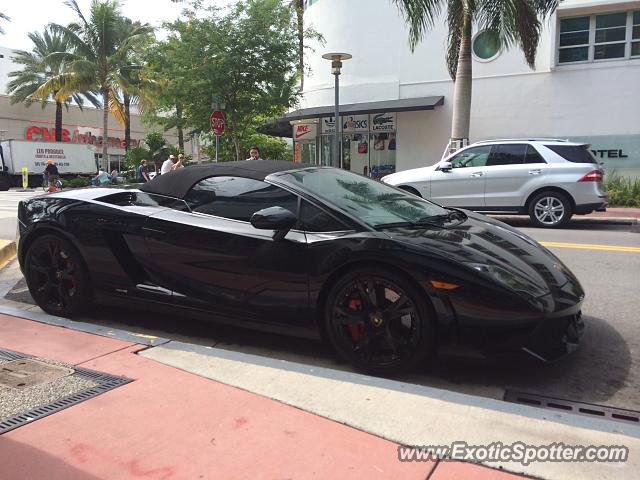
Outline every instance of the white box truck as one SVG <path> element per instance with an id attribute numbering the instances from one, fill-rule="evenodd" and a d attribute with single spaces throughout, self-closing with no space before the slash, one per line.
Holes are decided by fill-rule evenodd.
<path id="1" fill-rule="evenodd" d="M 57 142 L 40 142 L 17 140 L 7 140 L 0 142 L 0 191 L 8 190 L 9 188 L 22 186 L 22 168 L 26 166 L 28 173 L 28 182 L 31 187 L 41 185 L 43 173 L 49 158 L 56 164 L 62 178 L 73 178 L 77 176 L 95 176 L 98 168 L 92 145 Z"/>

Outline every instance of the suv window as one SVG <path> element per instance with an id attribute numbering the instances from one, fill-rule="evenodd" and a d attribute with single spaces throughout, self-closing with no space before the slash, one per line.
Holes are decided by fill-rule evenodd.
<path id="1" fill-rule="evenodd" d="M 484 146 L 471 147 L 453 157 L 449 160 L 452 164 L 452 168 L 477 167 L 482 167 L 486 165 L 492 146 L 488 145 Z"/>
<path id="2" fill-rule="evenodd" d="M 299 228 L 309 232 L 327 232 L 347 230 L 344 224 L 336 219 L 332 216 L 309 202 L 303 200 L 300 207 Z"/>
<path id="3" fill-rule="evenodd" d="M 257 180 L 240 177 L 221 176 L 219 177 L 210 177 L 195 184 L 187 194 L 184 199 L 192 211 L 236 220 L 249 221 L 252 214 L 262 209 L 274 206 L 280 206 L 297 214 L 298 197 L 282 188 Z"/>
<path id="4" fill-rule="evenodd" d="M 588 145 L 544 145 L 548 148 L 566 160 L 573 163 L 597 163 L 597 161 L 590 151 Z"/>
<path id="5" fill-rule="evenodd" d="M 525 156 L 525 164 L 542 163 L 546 163 L 544 159 L 541 154 L 537 151 L 535 147 L 531 145 L 527 145 L 527 150 Z"/>
<path id="6" fill-rule="evenodd" d="M 527 144 L 504 144 L 495 146 L 487 162 L 487 166 L 506 165 L 520 164 L 524 163 L 524 159 L 526 152 Z"/>

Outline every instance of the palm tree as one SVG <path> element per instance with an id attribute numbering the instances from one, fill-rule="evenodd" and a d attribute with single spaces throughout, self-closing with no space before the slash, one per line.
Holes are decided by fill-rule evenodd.
<path id="1" fill-rule="evenodd" d="M 51 27 L 54 31 L 64 34 L 69 41 L 74 52 L 63 55 L 69 62 L 69 68 L 61 77 L 65 85 L 84 85 L 102 94 L 103 110 L 103 163 L 108 160 L 108 115 L 111 109 L 122 108 L 117 93 L 119 86 L 124 83 L 120 76 L 121 67 L 126 64 L 132 48 L 152 31 L 151 27 L 143 26 L 134 29 L 125 37 L 119 35 L 122 18 L 117 0 L 92 1 L 90 9 L 90 18 L 86 19 L 75 0 L 69 0 L 64 3 L 74 10 L 78 18 L 78 23 L 72 23 L 68 27 L 52 23 Z"/>
<path id="2" fill-rule="evenodd" d="M 10 21 L 10 17 L 9 17 L 5 14 L 1 12 L 0 13 L 0 19 L 8 21 Z M 0 34 L 4 34 L 4 30 L 0 27 Z"/>
<path id="3" fill-rule="evenodd" d="M 138 52 L 135 48 L 147 43 L 141 40 L 138 45 L 131 44 L 131 50 L 128 57 L 123 65 L 120 65 L 119 78 L 119 88 L 122 94 L 122 110 L 119 104 L 111 104 L 111 111 L 114 116 L 125 129 L 125 151 L 129 150 L 131 126 L 131 120 L 130 111 L 132 103 L 137 105 L 139 109 L 143 109 L 145 104 L 149 104 L 149 95 L 157 90 L 157 83 L 147 78 L 144 71 L 141 66 L 142 62 L 139 58 Z M 122 18 L 119 28 L 119 36 L 124 40 L 130 37 L 132 33 L 141 28 L 151 28 L 147 25 L 142 25 L 138 22 L 133 22 L 127 18 Z M 151 40 L 150 35 L 148 40 Z"/>
<path id="4" fill-rule="evenodd" d="M 469 132 L 472 88 L 471 38 L 473 22 L 496 35 L 502 45 L 508 47 L 513 44 L 518 45 L 523 52 L 527 63 L 531 68 L 535 68 L 535 58 L 542 27 L 540 17 L 544 18 L 555 10 L 559 0 L 393 0 L 404 16 L 409 28 L 409 43 L 412 51 L 438 18 L 442 11 L 446 8 L 446 21 L 449 28 L 446 59 L 449 73 L 454 82 L 452 129 L 449 147 L 468 142 Z"/>
<path id="5" fill-rule="evenodd" d="M 13 62 L 24 66 L 22 70 L 11 72 L 7 75 L 12 79 L 7 86 L 7 91 L 11 96 L 10 100 L 11 104 L 22 102 L 29 106 L 38 100 L 44 109 L 49 99 L 53 99 L 56 105 L 55 114 L 55 140 L 59 142 L 62 138 L 62 107 L 64 103 L 68 109 L 68 104 L 71 99 L 82 108 L 83 101 L 82 94 L 97 106 L 97 99 L 89 92 L 80 92 L 64 87 L 60 81 L 60 76 L 64 73 L 66 66 L 64 59 L 58 55 L 57 58 L 51 58 L 52 53 L 65 52 L 69 49 L 68 43 L 64 37 L 45 29 L 43 34 L 35 32 L 27 34 L 35 46 L 31 52 L 20 50 L 14 51 Z"/>

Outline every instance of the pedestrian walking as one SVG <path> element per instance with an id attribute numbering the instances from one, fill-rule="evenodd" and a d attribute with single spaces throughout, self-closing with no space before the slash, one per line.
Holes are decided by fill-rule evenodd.
<path id="1" fill-rule="evenodd" d="M 150 181 L 150 179 L 147 170 L 147 161 L 146 159 L 142 159 L 140 163 L 140 165 L 137 170 L 137 179 L 138 183 L 145 183 L 149 181 Z"/>

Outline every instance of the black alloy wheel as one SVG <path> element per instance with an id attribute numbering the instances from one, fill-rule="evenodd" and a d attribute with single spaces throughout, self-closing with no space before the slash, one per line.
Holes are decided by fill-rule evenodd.
<path id="1" fill-rule="evenodd" d="M 328 296 L 325 312 L 325 318 L 328 336 L 340 355 L 359 369 L 374 374 L 386 374 L 410 369 L 421 363 L 435 351 L 435 335 L 434 316 L 431 309 L 424 299 L 426 295 L 410 282 L 395 273 L 376 268 L 355 270 L 336 282 Z"/>
<path id="2" fill-rule="evenodd" d="M 36 239 L 27 251 L 25 259 L 25 276 L 30 293 L 40 308 L 49 314 L 64 316 L 72 316 L 86 310 L 91 302 L 91 290 L 89 274 L 82 257 L 72 244 L 60 236 L 54 235 L 45 235 Z"/>

